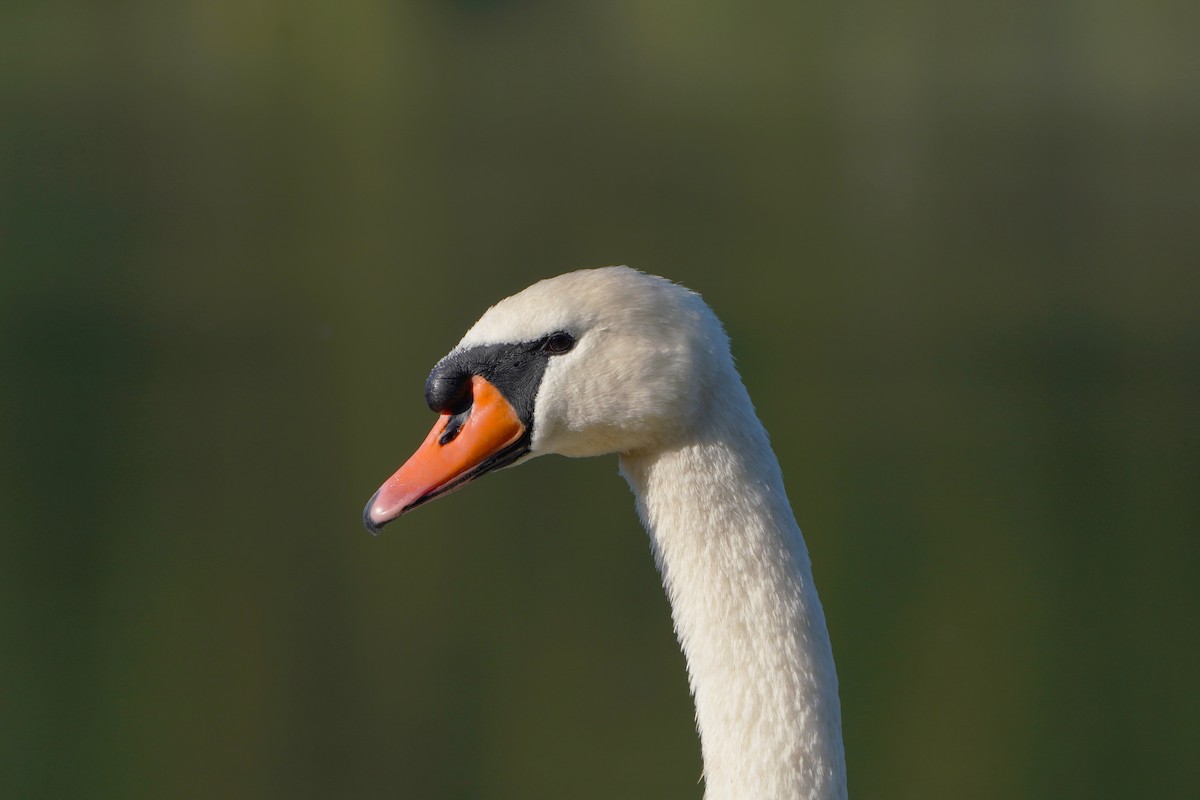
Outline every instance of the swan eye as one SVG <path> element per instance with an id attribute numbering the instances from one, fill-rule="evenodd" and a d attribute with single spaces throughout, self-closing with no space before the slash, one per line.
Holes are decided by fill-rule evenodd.
<path id="1" fill-rule="evenodd" d="M 542 351 L 552 354 L 560 354 L 565 353 L 571 350 L 575 343 L 575 339 L 569 334 L 565 332 L 558 332 L 549 336 L 544 342 L 542 346 Z"/>

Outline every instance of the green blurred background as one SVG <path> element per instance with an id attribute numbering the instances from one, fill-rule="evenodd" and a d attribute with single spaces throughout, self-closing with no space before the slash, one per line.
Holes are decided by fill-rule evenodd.
<path id="1" fill-rule="evenodd" d="M 16 798 L 700 798 L 700 764 L 684 670 L 648 549 L 614 459 L 541 459 L 420 510 L 374 540 L 360 528 L 360 508 L 432 424 L 421 395 L 426 372 L 487 305 L 539 278 L 578 267 L 627 263 L 700 290 L 727 324 L 743 374 L 776 446 L 815 565 L 841 676 L 851 795 L 858 798 L 1195 797 L 1200 790 L 1200 313 L 1200 64 L 1194 3 L 993 1 L 967 4 L 475 0 L 407 2 L 6 2 L 0 19 L 0 794 Z"/>

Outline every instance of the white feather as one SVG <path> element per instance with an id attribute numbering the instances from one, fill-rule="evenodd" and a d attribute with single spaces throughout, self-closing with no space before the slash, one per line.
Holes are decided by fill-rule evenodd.
<path id="1" fill-rule="evenodd" d="M 833 799 L 847 796 L 837 683 L 832 651 L 805 544 L 786 497 L 779 465 L 732 360 L 727 339 L 718 319 L 698 295 L 670 282 L 622 266 L 576 272 L 540 282 L 490 308 L 458 346 L 534 340 L 561 329 L 575 335 L 578 344 L 570 353 L 550 358 L 535 404 L 532 456 L 551 452 L 575 457 L 619 452 L 621 472 L 633 491 L 668 593 L 676 631 L 687 661 L 703 755 L 707 800 Z"/>

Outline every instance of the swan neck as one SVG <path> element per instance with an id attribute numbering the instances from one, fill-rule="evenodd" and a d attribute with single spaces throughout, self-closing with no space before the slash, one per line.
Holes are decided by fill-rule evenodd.
<path id="1" fill-rule="evenodd" d="M 779 466 L 739 379 L 731 403 L 715 411 L 682 442 L 656 450 L 622 455 L 621 468 L 635 495 L 670 600 L 675 629 L 686 658 L 704 761 L 706 800 L 790 798 L 845 798 L 846 789 L 837 682 L 829 639 L 804 540 L 787 501 Z"/>

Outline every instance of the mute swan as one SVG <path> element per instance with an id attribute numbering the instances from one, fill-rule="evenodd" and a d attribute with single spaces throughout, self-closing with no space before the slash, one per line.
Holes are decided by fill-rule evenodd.
<path id="1" fill-rule="evenodd" d="M 675 628 L 687 662 L 703 756 L 706 800 L 809 798 L 846 798 L 846 785 L 836 673 L 824 617 L 814 584 L 807 549 L 786 497 L 779 466 L 734 364 L 722 325 L 700 296 L 672 282 L 622 266 L 574 272 L 542 281 L 490 308 L 428 376 L 425 400 L 440 417 L 417 452 L 375 493 L 364 510 L 364 523 L 372 533 L 416 506 L 459 488 L 485 473 L 549 452 L 574 457 L 619 453 L 620 471 L 632 490 L 670 601 Z"/>

